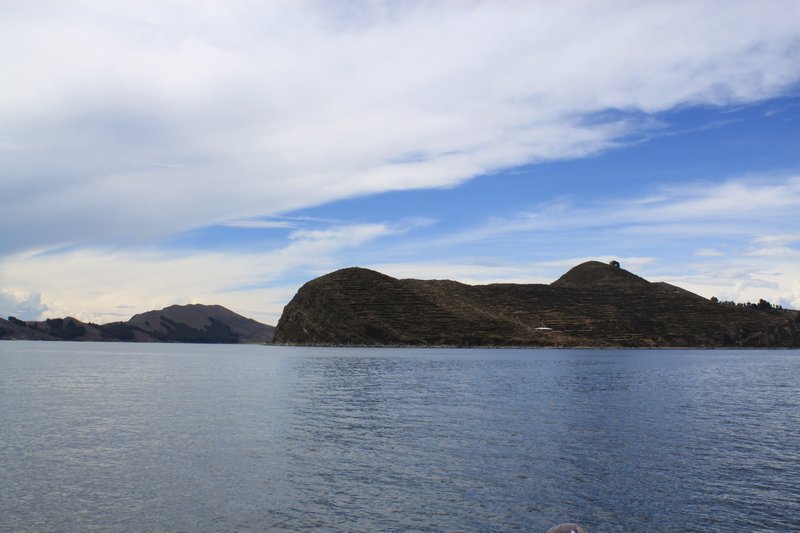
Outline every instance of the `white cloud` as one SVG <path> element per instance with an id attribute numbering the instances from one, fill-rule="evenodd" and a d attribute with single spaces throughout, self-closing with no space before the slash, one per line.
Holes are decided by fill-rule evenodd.
<path id="1" fill-rule="evenodd" d="M 794 233 L 768 237 L 758 237 L 759 228 L 792 227 L 800 207 L 800 176 L 776 177 L 751 176 L 718 183 L 696 183 L 661 187 L 658 194 L 641 197 L 603 198 L 590 202 L 575 203 L 564 199 L 546 203 L 538 210 L 517 213 L 509 217 L 494 217 L 484 225 L 448 236 L 442 241 L 451 243 L 480 241 L 508 234 L 539 231 L 548 232 L 572 232 L 583 229 L 604 230 L 636 235 L 687 237 L 746 234 L 753 238 L 790 240 L 798 238 Z"/>
<path id="2" fill-rule="evenodd" d="M 750 102 L 781 94 L 800 80 L 800 3 L 793 1 L 558 2 L 300 2 L 79 0 L 74 2 L 8 0 L 0 4 L 1 71 L 12 83 L 0 84 L 0 274 L 3 305 L 15 313 L 73 314 L 88 320 L 126 319 L 131 312 L 193 301 L 222 304 L 273 324 L 299 282 L 283 280 L 291 272 L 305 279 L 343 265 L 339 253 L 405 233 L 431 221 L 330 226 L 318 231 L 278 214 L 342 198 L 400 189 L 452 186 L 478 175 L 521 164 L 582 156 L 628 143 L 659 126 L 649 114 L 689 105 L 725 105 Z M 638 273 L 687 283 L 701 294 L 800 303 L 796 227 L 800 196 L 800 177 L 775 176 L 664 188 L 644 197 L 575 204 L 565 198 L 534 211 L 498 218 L 473 230 L 419 243 L 427 251 L 526 236 L 554 246 L 546 258 L 533 252 L 512 257 L 491 250 L 491 259 L 463 253 L 421 261 L 406 241 L 404 255 L 376 245 L 372 263 L 397 276 L 452 278 L 477 283 L 493 281 L 550 281 L 583 258 L 618 259 Z M 263 252 L 193 253 L 141 252 L 154 239 L 209 225 L 246 229 L 294 229 L 284 248 Z M 697 263 L 677 265 L 668 261 L 663 248 L 677 246 Z"/>
<path id="3" fill-rule="evenodd" d="M 316 231 L 296 230 L 287 245 L 274 251 L 254 253 L 172 253 L 80 248 L 63 252 L 17 256 L 0 263 L 6 285 L 13 287 L 37 287 L 47 304 L 37 306 L 39 294 L 26 300 L 8 300 L 4 295 L 2 303 L 16 304 L 20 318 L 36 318 L 46 310 L 49 317 L 72 315 L 82 320 L 100 322 L 127 320 L 132 314 L 179 303 L 212 303 L 227 306 L 239 313 L 275 325 L 283 309 L 301 283 L 322 273 L 338 264 L 337 254 L 387 235 L 398 234 L 406 229 L 379 224 L 366 224 L 335 227 Z"/>
<path id="4" fill-rule="evenodd" d="M 728 104 L 775 96 L 799 79 L 800 4 L 791 0 L 766 2 L 558 2 L 370 3 L 205 1 L 113 2 L 85 0 L 71 3 L 6 1 L 0 7 L 0 30 L 8 51 L 0 57 L 0 69 L 11 82 L 0 86 L 2 157 L 0 161 L 0 226 L 10 229 L 0 252 L 71 243 L 138 242 L 220 221 L 249 219 L 351 196 L 398 189 L 450 186 L 483 173 L 524 163 L 581 156 L 611 147 L 650 124 L 647 119 L 598 119 L 608 109 L 652 113 L 687 104 Z M 663 216 L 681 216 L 675 205 Z M 743 191 L 730 190 L 732 202 Z"/>
<path id="5" fill-rule="evenodd" d="M 11 316 L 22 319 L 27 319 L 31 320 L 38 319 L 49 307 L 41 302 L 41 294 L 37 293 L 32 294 L 28 294 L 17 292 L 7 292 L 0 289 L 0 317 L 5 318 Z"/>
<path id="6" fill-rule="evenodd" d="M 722 301 L 747 302 L 756 302 L 763 299 L 787 308 L 800 309 L 800 282 L 800 271 L 796 261 L 791 262 L 786 259 L 776 261 L 775 258 L 753 258 L 745 255 L 726 259 L 722 262 L 694 263 L 685 267 L 686 274 L 666 274 L 661 279 L 707 297 L 715 296 Z"/>
<path id="7" fill-rule="evenodd" d="M 269 220 L 250 218 L 252 219 L 239 219 L 223 221 L 220 225 L 227 227 L 247 229 L 261 229 L 284 228 L 292 228 L 296 227 L 296 223 L 286 220 Z"/>
<path id="8" fill-rule="evenodd" d="M 712 248 L 702 248 L 695 251 L 694 254 L 699 257 L 721 257 L 725 256 L 725 253 L 716 249 Z"/>
<path id="9" fill-rule="evenodd" d="M 753 239 L 753 244 L 765 246 L 773 246 L 788 245 L 795 242 L 800 242 L 800 233 L 789 233 L 787 234 L 783 234 L 761 235 Z"/>

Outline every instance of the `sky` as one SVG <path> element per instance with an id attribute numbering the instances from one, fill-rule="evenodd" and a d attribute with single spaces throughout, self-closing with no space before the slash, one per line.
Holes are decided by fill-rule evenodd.
<path id="1" fill-rule="evenodd" d="M 102 324 L 173 304 L 215 303 L 273 326 L 300 285 L 339 267 L 363 266 L 400 278 L 451 279 L 467 283 L 550 283 L 579 262 L 619 260 L 623 267 L 652 281 L 667 281 L 707 297 L 740 302 L 764 300 L 800 309 L 800 3 L 795 0 L 535 1 L 425 1 L 3 0 L 0 12 L 0 315 L 31 320 L 69 316 Z"/>

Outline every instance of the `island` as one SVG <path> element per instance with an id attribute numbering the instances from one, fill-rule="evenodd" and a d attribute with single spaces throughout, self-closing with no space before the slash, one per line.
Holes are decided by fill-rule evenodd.
<path id="1" fill-rule="evenodd" d="M 779 348 L 800 347 L 800 313 L 765 302 L 739 304 L 708 299 L 666 282 L 650 282 L 620 267 L 618 262 L 589 261 L 573 268 L 551 284 L 509 284 L 470 285 L 448 280 L 397 279 L 369 269 L 355 267 L 342 269 L 312 280 L 303 285 L 285 308 L 274 332 L 274 342 L 293 345 L 506 347 L 720 347 Z"/>

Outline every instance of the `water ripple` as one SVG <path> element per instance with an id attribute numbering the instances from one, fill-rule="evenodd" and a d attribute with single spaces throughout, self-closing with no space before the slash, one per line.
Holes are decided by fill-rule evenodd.
<path id="1" fill-rule="evenodd" d="M 800 530 L 800 355 L 797 351 L 385 350 L 311 349 L 266 347 L 43 343 L 2 343 L 0 357 L 0 531 L 294 531 L 298 530 L 487 531 L 540 531 L 565 520 L 580 521 L 592 531 Z"/>

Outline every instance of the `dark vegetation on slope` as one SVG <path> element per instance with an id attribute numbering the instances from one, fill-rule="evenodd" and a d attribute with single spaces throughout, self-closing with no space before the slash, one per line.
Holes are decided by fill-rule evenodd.
<path id="1" fill-rule="evenodd" d="M 52 319 L 41 321 L 23 321 L 11 316 L 8 320 L 0 320 L 0 339 L 53 340 L 152 342 L 211 343 L 265 343 L 271 341 L 274 328 L 237 314 L 221 306 L 192 304 L 188 305 L 174 305 L 161 310 L 138 314 L 126 322 L 116 322 L 105 324 L 84 323 L 72 317 Z"/>
<path id="2" fill-rule="evenodd" d="M 667 283 L 652 283 L 614 265 L 592 261 L 576 266 L 550 285 L 495 284 L 472 286 L 446 280 L 400 280 L 364 268 L 346 268 L 307 282 L 285 308 L 275 332 L 275 343 L 326 345 L 560 346 L 625 347 L 800 347 L 800 323 L 797 311 L 776 308 L 765 302 L 747 305 L 731 305 L 712 301 Z"/>

